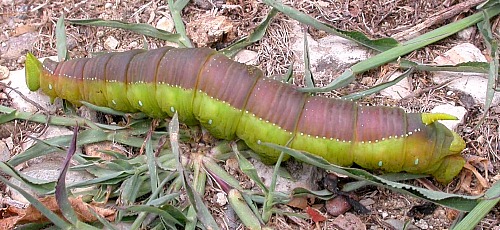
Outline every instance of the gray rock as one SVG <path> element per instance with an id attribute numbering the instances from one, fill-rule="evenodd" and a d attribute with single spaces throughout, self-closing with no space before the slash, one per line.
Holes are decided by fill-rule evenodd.
<path id="1" fill-rule="evenodd" d="M 32 164 L 22 170 L 21 169 L 21 174 L 33 178 L 46 181 L 56 181 L 59 175 L 61 167 L 64 161 L 64 155 L 59 153 L 57 154 L 52 154 L 41 157 L 38 163 Z M 93 176 L 85 171 L 76 171 L 68 170 L 66 177 L 66 186 L 74 183 L 88 180 L 93 179 Z M 20 193 L 15 190 L 8 187 L 7 190 L 9 192 L 12 199 L 25 203 L 29 203 Z M 19 181 L 11 177 L 10 182 L 20 187 L 31 194 L 36 197 L 42 194 L 37 194 L 27 186 Z M 72 193 L 76 194 L 81 193 L 94 188 L 80 188 L 76 189 L 72 189 Z"/>
<path id="2" fill-rule="evenodd" d="M 474 37 L 472 37 L 476 32 L 476 27 L 472 26 L 472 27 L 467 28 L 457 33 L 457 37 L 461 40 L 465 40 L 467 41 L 472 39 Z"/>
<path id="3" fill-rule="evenodd" d="M 16 37 L 12 37 L 7 41 L 6 45 L 0 48 L 0 56 L 2 59 L 6 59 L 10 60 L 17 59 L 21 56 L 25 55 L 26 51 L 28 50 L 32 50 L 33 44 L 35 44 L 37 37 L 36 33 L 26 33 Z"/>
<path id="4" fill-rule="evenodd" d="M 39 139 L 44 140 L 49 138 L 67 135 L 72 135 L 73 133 L 74 132 L 65 127 L 61 126 L 48 126 L 47 128 L 42 135 L 38 137 Z M 22 144 L 22 148 L 25 150 L 32 146 L 36 141 L 31 139 Z"/>
<path id="5" fill-rule="evenodd" d="M 389 97 L 395 99 L 401 99 L 411 94 L 411 87 L 409 83 L 407 78 L 405 78 L 394 85 L 381 91 L 381 95 Z M 389 77 L 388 81 L 392 81 L 398 77 L 403 73 L 398 71 L 397 71 Z"/>
<path id="6" fill-rule="evenodd" d="M 257 63 L 257 59 L 258 53 L 254 51 L 244 49 L 240 51 L 235 55 L 234 60 L 241 63 L 249 65 L 256 65 Z"/>
<path id="7" fill-rule="evenodd" d="M 457 120 L 448 120 L 438 121 L 441 123 L 451 130 L 456 130 L 457 126 L 463 122 L 465 118 L 467 111 L 464 107 L 459 106 L 455 106 L 448 104 L 445 104 L 437 106 L 430 111 L 433 113 L 444 113 L 452 115 L 457 117 L 459 119 Z"/>
<path id="8" fill-rule="evenodd" d="M 5 142 L 0 140 L 0 161 L 3 162 L 4 162 L 10 159 L 10 150 Z"/>
<path id="9" fill-rule="evenodd" d="M 332 77 L 337 76 L 346 69 L 357 62 L 364 60 L 370 57 L 370 52 L 366 49 L 349 40 L 336 36 L 332 35 L 322 38 L 316 41 L 307 33 L 307 39 L 309 50 L 310 62 L 311 70 L 319 81 L 324 80 L 325 84 L 332 81 Z M 302 29 L 299 24 L 295 24 L 290 35 L 291 44 L 291 48 L 296 55 L 295 59 L 294 68 L 297 73 L 304 73 L 304 38 Z"/>
<path id="10" fill-rule="evenodd" d="M 396 219 L 388 219 L 383 221 L 390 225 L 395 229 L 404 229 L 413 230 L 417 230 L 420 228 L 418 228 L 414 225 L 413 224 L 409 224 L 405 226 L 406 223 L 404 221 Z"/>
<path id="11" fill-rule="evenodd" d="M 278 176 L 277 178 L 276 191 L 289 193 L 292 190 L 297 187 L 302 187 L 308 189 L 314 189 L 313 184 L 317 175 L 317 168 L 307 164 L 297 162 L 297 164 L 300 164 L 300 167 L 295 167 L 293 172 L 290 171 L 292 175 L 293 179 L 289 179 Z M 263 181 L 266 186 L 269 187 L 271 182 L 274 169 L 274 165 L 264 165 L 261 161 L 251 158 L 250 160 L 256 169 L 259 176 Z"/>
<path id="12" fill-rule="evenodd" d="M 488 81 L 487 74 L 475 73 L 461 73 L 440 71 L 438 72 L 434 72 L 433 80 L 438 84 L 444 83 L 446 81 L 453 79 L 447 86 L 455 90 L 463 92 L 472 96 L 477 104 L 484 104 L 486 100 L 487 83 Z M 456 46 L 434 60 L 435 64 L 440 65 L 452 65 L 469 62 L 486 62 L 486 59 L 479 49 L 470 43 L 464 43 Z M 500 103 L 500 94 L 496 93 L 493 99 L 493 105 Z"/>
<path id="13" fill-rule="evenodd" d="M 0 81 L 6 84 L 10 82 L 10 86 L 29 99 L 34 103 L 48 111 L 55 111 L 57 107 L 53 104 L 51 104 L 49 97 L 45 95 L 38 92 L 31 92 L 27 87 L 25 80 L 25 73 L 24 69 L 19 71 L 13 71 L 7 79 L 2 80 Z M 13 105 L 12 107 L 20 111 L 29 112 L 34 112 L 39 111 L 37 107 L 31 103 L 27 101 L 17 93 L 8 89 L 7 88 L 7 93 L 12 97 Z"/>

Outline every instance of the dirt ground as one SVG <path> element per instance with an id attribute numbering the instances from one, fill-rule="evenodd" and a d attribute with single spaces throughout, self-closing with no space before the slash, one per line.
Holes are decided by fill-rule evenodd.
<path id="1" fill-rule="evenodd" d="M 162 24 L 169 18 L 168 7 L 161 1 L 140 1 L 136 0 L 124 1 L 84 1 L 2 0 L 0 12 L 0 55 L 0 66 L 4 66 L 12 71 L 24 68 L 25 55 L 27 51 L 33 52 L 37 57 L 56 55 L 55 40 L 55 23 L 63 12 L 66 18 L 77 19 L 97 18 L 119 20 L 133 23 Z M 415 26 L 424 23 L 422 33 L 473 14 L 476 1 L 458 0 L 439 1 L 435 0 L 376 0 L 369 1 L 349 0 L 296 0 L 288 2 L 294 7 L 339 29 L 360 31 L 372 38 L 393 37 L 400 41 L 404 41 Z M 198 47 L 207 46 L 214 48 L 224 47 L 251 32 L 265 17 L 270 8 L 259 1 L 229 0 L 194 0 L 183 10 L 183 17 L 189 35 Z M 362 199 L 374 201 L 369 206 L 370 214 L 358 215 L 369 229 L 392 229 L 386 219 L 405 220 L 413 220 L 412 224 L 421 229 L 447 229 L 459 213 L 439 206 L 433 213 L 419 217 L 409 217 L 408 212 L 413 206 L 425 204 L 421 200 L 382 189 L 373 188 L 357 195 Z M 93 53 L 105 50 L 115 50 L 120 51 L 143 47 L 145 42 L 152 48 L 168 45 L 165 41 L 153 39 L 122 30 L 99 27 L 73 26 L 67 24 L 68 48 L 71 58 L 88 56 Z M 292 19 L 280 15 L 272 23 L 263 40 L 247 48 L 258 52 L 257 64 L 268 75 L 284 74 L 295 57 L 286 42 L 289 37 Z M 495 107 L 490 110 L 488 118 L 478 130 L 472 131 L 459 128 L 459 133 L 465 137 L 467 143 L 466 156 L 478 156 L 486 159 L 489 163 L 489 182 L 494 182 L 492 178 L 500 173 L 500 147 L 498 135 L 500 107 Z M 429 64 L 437 56 L 458 43 L 469 42 L 481 49 L 486 50 L 478 31 L 474 29 L 468 40 L 454 36 L 407 55 L 408 59 Z M 427 107 L 425 98 L 432 98 L 438 101 L 443 100 L 448 91 L 445 86 L 405 101 L 386 100 L 380 97 L 368 99 L 372 103 L 380 103 L 396 105 L 411 109 Z M 309 221 L 299 221 L 275 216 L 271 224 L 274 228 L 291 229 L 326 229 L 331 227 L 328 220 L 317 226 Z M 380 68 L 359 76 L 359 81 L 337 92 L 341 94 L 351 93 L 362 88 L 372 86 L 373 82 L 360 81 L 367 77 L 376 78 L 389 70 Z M 500 229 L 500 209 L 498 205 L 489 215 L 482 220 L 478 229 Z M 456 180 L 447 187 L 441 187 L 444 191 L 467 194 L 478 192 L 475 180 L 471 184 L 471 188 L 466 189 L 459 187 L 460 182 Z M 466 122 L 476 124 L 481 116 L 482 105 L 468 104 Z M 416 73 L 413 79 L 415 85 L 432 87 L 428 72 Z M 325 32 L 309 29 L 314 38 L 326 37 Z M 444 14 L 458 4 L 464 5 L 457 12 Z M 449 98 L 461 105 L 465 104 L 462 98 L 458 96 Z M 495 18 L 492 22 L 498 33 L 499 29 L 499 19 Z M 212 30 L 225 30 L 223 34 L 206 32 Z M 225 29 L 220 26 L 214 29 L 211 25 L 221 22 Z M 171 28 L 166 22 L 165 28 Z"/>

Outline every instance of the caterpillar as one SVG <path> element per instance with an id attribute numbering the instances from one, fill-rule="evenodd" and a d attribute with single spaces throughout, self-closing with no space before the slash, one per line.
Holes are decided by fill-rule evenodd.
<path id="1" fill-rule="evenodd" d="M 93 58 L 82 58 L 61 62 L 57 62 L 47 59 L 42 63 L 31 54 L 26 57 L 26 84 L 31 91 L 40 90 L 52 99 L 59 97 L 78 105 L 83 101 L 125 112 L 142 112 L 153 118 L 164 118 L 178 112 L 180 121 L 188 125 L 202 124 L 215 138 L 231 140 L 239 137 L 257 153 L 263 162 L 270 164 L 276 161 L 280 153 L 260 143 L 269 142 L 314 154 L 340 166 L 350 166 L 354 163 L 366 169 L 399 172 L 430 174 L 439 182 L 448 183 L 459 173 L 465 162 L 460 153 L 465 147 L 465 142 L 460 136 L 437 121 L 456 118 L 448 114 L 406 113 L 402 108 L 381 106 L 363 106 L 351 101 L 314 96 L 298 91 L 296 87 L 265 77 L 259 68 L 236 62 L 209 48 L 180 48 L 164 47 L 148 51 L 140 50 L 104 54 Z"/>

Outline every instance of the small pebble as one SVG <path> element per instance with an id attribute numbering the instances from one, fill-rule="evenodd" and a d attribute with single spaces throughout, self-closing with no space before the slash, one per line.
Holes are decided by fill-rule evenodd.
<path id="1" fill-rule="evenodd" d="M 171 18 L 163 17 L 157 22 L 156 27 L 157 29 L 166 30 L 164 31 L 172 32 L 174 28 L 174 23 L 172 19 Z"/>
<path id="2" fill-rule="evenodd" d="M 118 47 L 119 43 L 119 41 L 115 38 L 111 36 L 110 36 L 105 40 L 104 44 L 104 48 L 108 50 L 114 50 Z"/>
<path id="3" fill-rule="evenodd" d="M 351 208 L 351 206 L 347 201 L 347 200 L 344 196 L 340 196 L 341 195 L 334 197 L 334 198 L 327 201 L 325 205 L 327 211 L 330 215 L 334 216 L 338 216 L 345 213 L 347 211 Z"/>
<path id="4" fill-rule="evenodd" d="M 113 3 L 108 2 L 108 3 L 105 4 L 105 9 L 109 9 L 113 7 Z"/>
<path id="5" fill-rule="evenodd" d="M 216 194 L 216 201 L 219 206 L 225 206 L 227 203 L 228 202 L 227 197 L 223 192 L 220 192 Z"/>
<path id="6" fill-rule="evenodd" d="M 0 66 L 0 80 L 6 79 L 10 74 L 10 73 L 9 69 L 5 66 Z"/>

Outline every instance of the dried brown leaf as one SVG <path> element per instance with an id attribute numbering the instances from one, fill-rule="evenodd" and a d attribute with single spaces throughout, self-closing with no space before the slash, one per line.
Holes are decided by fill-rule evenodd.
<path id="1" fill-rule="evenodd" d="M 6 218 L 0 219 L 0 229 L 11 229 L 17 225 L 29 223 L 41 223 L 49 221 L 42 213 L 37 210 L 34 206 L 30 205 L 27 209 L 23 209 L 12 207 L 8 207 L 8 212 L 11 216 Z M 78 219 L 83 222 L 94 222 L 98 219 L 91 213 L 89 209 L 92 208 L 96 213 L 105 218 L 109 221 L 114 221 L 115 216 L 114 215 L 116 211 L 115 210 L 98 207 L 94 205 L 85 203 L 81 198 L 70 198 L 71 205 L 75 211 L 78 215 Z M 63 217 L 60 211 L 54 196 L 47 197 L 41 198 L 38 200 L 43 203 L 45 207 L 46 207 L 57 214 L 61 217 Z M 5 217 L 4 215 L 1 217 Z"/>

